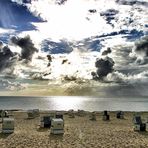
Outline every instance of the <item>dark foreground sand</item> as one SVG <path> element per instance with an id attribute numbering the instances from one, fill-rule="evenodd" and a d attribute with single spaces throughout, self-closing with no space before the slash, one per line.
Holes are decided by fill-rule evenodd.
<path id="1" fill-rule="evenodd" d="M 125 112 L 125 119 L 116 119 L 114 111 L 110 113 L 111 117 L 111 121 L 102 121 L 102 117 L 101 113 L 97 113 L 97 121 L 93 121 L 89 120 L 88 112 L 84 117 L 76 116 L 74 118 L 70 118 L 66 113 L 64 116 L 65 126 L 64 128 L 65 132 L 63 136 L 56 136 L 50 135 L 50 129 L 40 129 L 38 125 L 39 125 L 40 118 L 38 117 L 34 119 L 27 119 L 27 114 L 23 111 L 15 111 L 13 113 L 15 120 L 15 130 L 13 134 L 8 135 L 0 134 L 0 148 L 148 148 L 148 132 L 133 132 L 133 126 L 132 122 L 133 112 Z M 148 112 L 146 113 L 139 113 L 144 117 L 148 117 Z"/>

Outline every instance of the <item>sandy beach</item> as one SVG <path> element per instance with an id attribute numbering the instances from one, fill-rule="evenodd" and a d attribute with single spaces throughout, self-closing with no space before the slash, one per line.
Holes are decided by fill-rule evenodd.
<path id="1" fill-rule="evenodd" d="M 12 114 L 15 119 L 15 128 L 14 133 L 9 135 L 0 133 L 0 148 L 148 148 L 148 132 L 135 132 L 133 129 L 132 119 L 134 112 L 125 112 L 125 119 L 116 119 L 116 112 L 109 112 L 110 116 L 110 121 L 102 121 L 102 112 L 97 112 L 96 119 L 98 120 L 94 121 L 89 120 L 89 113 L 87 112 L 85 116 L 81 117 L 76 115 L 75 118 L 69 118 L 69 115 L 64 111 L 64 135 L 50 135 L 50 129 L 46 128 L 40 128 L 39 125 L 40 121 L 40 117 L 36 117 L 35 119 L 27 119 L 27 115 L 26 111 L 13 111 Z M 148 112 L 141 112 L 142 118 L 148 117 Z M 41 111 L 40 115 L 46 112 Z"/>

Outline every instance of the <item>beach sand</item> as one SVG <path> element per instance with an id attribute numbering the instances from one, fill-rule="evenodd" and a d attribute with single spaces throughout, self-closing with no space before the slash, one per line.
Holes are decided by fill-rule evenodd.
<path id="1" fill-rule="evenodd" d="M 111 120 L 109 121 L 102 121 L 102 113 L 97 112 L 97 120 L 93 121 L 89 120 L 89 112 L 84 117 L 76 116 L 74 118 L 70 118 L 65 112 L 64 117 L 64 135 L 50 135 L 50 129 L 46 128 L 39 128 L 40 117 L 36 117 L 35 119 L 27 119 L 27 115 L 25 111 L 13 111 L 12 113 L 15 119 L 15 130 L 13 134 L 6 135 L 1 133 L 0 136 L 0 148 L 148 148 L 148 132 L 135 132 L 133 129 L 132 119 L 134 112 L 125 112 L 125 119 L 116 119 L 116 112 L 110 112 L 110 116 Z M 148 117 L 148 112 L 143 112 L 139 114 L 143 117 Z"/>

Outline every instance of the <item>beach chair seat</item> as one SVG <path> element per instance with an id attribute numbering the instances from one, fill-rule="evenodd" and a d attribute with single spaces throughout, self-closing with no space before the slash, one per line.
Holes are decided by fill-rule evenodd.
<path id="1" fill-rule="evenodd" d="M 118 111 L 116 115 L 116 118 L 119 119 L 124 119 L 124 112 L 120 111 Z"/>
<path id="2" fill-rule="evenodd" d="M 63 119 L 63 114 L 56 114 L 55 118 L 58 118 Z"/>
<path id="3" fill-rule="evenodd" d="M 135 116 L 133 119 L 134 127 L 134 131 L 146 131 L 146 123 L 143 123 L 141 119 L 141 116 Z"/>
<path id="4" fill-rule="evenodd" d="M 41 116 L 40 127 L 45 128 L 50 128 L 51 126 L 51 117 L 49 116 L 43 116 L 42 118 Z"/>
<path id="5" fill-rule="evenodd" d="M 64 123 L 63 119 L 59 118 L 54 118 L 56 119 L 52 119 L 51 124 L 51 128 L 50 133 L 53 134 L 64 134 Z"/>
<path id="6" fill-rule="evenodd" d="M 9 134 L 14 132 L 14 118 L 3 118 L 2 129 L 2 133 L 6 133 Z"/>

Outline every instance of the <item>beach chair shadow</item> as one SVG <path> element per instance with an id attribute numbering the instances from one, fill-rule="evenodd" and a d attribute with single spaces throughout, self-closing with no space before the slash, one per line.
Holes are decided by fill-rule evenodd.
<path id="1" fill-rule="evenodd" d="M 14 133 L 6 133 L 8 134 L 4 133 L 0 133 L 0 139 L 5 139 L 11 135 L 12 134 Z"/>
<path id="2" fill-rule="evenodd" d="M 63 141 L 63 135 L 55 135 L 49 134 L 49 137 L 48 142 L 51 146 L 54 141 L 55 144 L 56 142 L 58 146 L 60 142 L 61 144 Z"/>
<path id="3" fill-rule="evenodd" d="M 143 131 L 138 133 L 146 137 L 147 139 L 148 137 L 148 132 Z"/>
<path id="4" fill-rule="evenodd" d="M 49 135 L 50 140 L 55 140 L 62 141 L 63 139 L 63 134 L 56 135 L 52 134 Z"/>
<path id="5" fill-rule="evenodd" d="M 47 132 L 45 131 L 49 130 L 49 128 L 45 128 L 39 127 L 37 129 L 38 132 Z"/>

